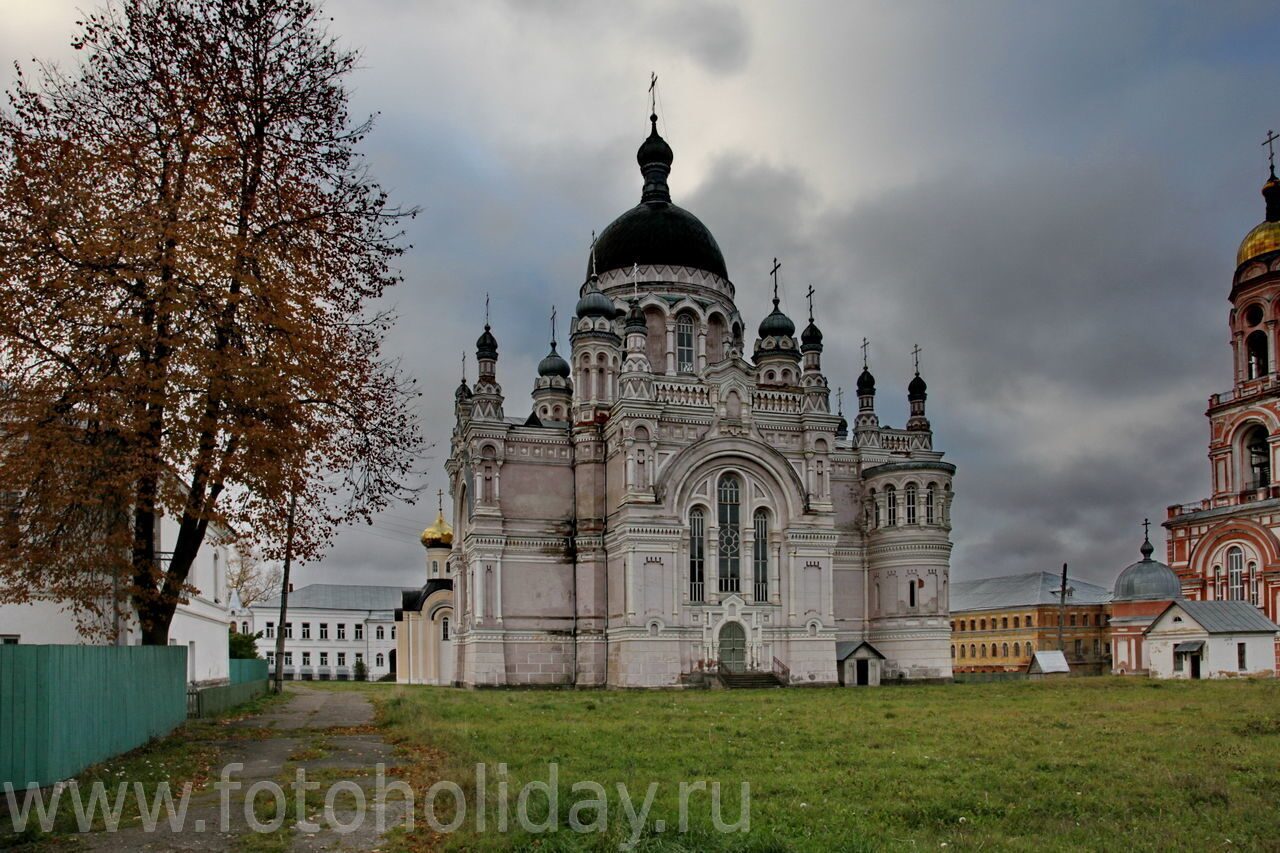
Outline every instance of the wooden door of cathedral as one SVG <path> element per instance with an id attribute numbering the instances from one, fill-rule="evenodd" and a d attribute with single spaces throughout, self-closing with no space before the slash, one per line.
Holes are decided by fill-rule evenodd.
<path id="1" fill-rule="evenodd" d="M 737 673 L 744 672 L 746 667 L 746 640 L 745 633 L 741 625 L 735 622 L 729 622 L 721 629 L 719 637 L 719 660 L 722 667 L 730 672 Z"/>

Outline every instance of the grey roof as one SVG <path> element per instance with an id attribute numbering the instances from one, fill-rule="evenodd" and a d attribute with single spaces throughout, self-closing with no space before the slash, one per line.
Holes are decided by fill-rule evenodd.
<path id="1" fill-rule="evenodd" d="M 1050 572 L 1032 573 L 954 582 L 951 589 L 950 607 L 951 613 L 1051 604 L 1058 605 L 1061 576 Z M 1110 592 L 1103 587 L 1068 576 L 1068 587 L 1073 590 L 1068 599 L 1068 604 L 1078 605 L 1101 604 L 1110 600 Z"/>
<path id="2" fill-rule="evenodd" d="M 404 592 L 417 592 L 416 588 L 392 586 L 331 584 L 311 584 L 294 590 L 289 594 L 288 609 L 322 609 L 376 611 L 391 611 L 401 607 Z M 280 597 L 276 596 L 260 604 L 255 604 L 253 608 L 280 608 Z"/>
<path id="3" fill-rule="evenodd" d="M 1153 548 L 1148 541 L 1144 541 L 1141 551 L 1143 559 L 1128 566 L 1118 576 L 1115 583 L 1113 600 L 1118 601 L 1150 600 L 1154 601 L 1178 599 L 1182 597 L 1181 583 L 1177 575 L 1168 565 L 1152 559 Z"/>
<path id="4" fill-rule="evenodd" d="M 1170 609 L 1177 605 L 1209 634 L 1257 633 L 1276 633 L 1280 628 L 1263 614 L 1256 606 L 1246 601 L 1208 601 L 1180 600 L 1172 603 L 1150 624 L 1153 628 Z"/>
<path id="5" fill-rule="evenodd" d="M 1070 669 L 1064 653 L 1058 649 L 1049 651 L 1037 651 L 1029 665 L 1028 669 L 1029 673 L 1069 673 Z"/>
<path id="6" fill-rule="evenodd" d="M 877 657 L 882 660 L 885 659 L 884 655 L 869 642 L 864 641 L 853 641 L 837 642 L 836 647 L 836 652 L 837 662 L 843 661 L 859 649 L 864 646 Z"/>
<path id="7" fill-rule="evenodd" d="M 1194 653 L 1202 650 L 1204 646 L 1204 641 L 1185 641 L 1176 643 L 1173 650 L 1175 654 L 1182 653 Z"/>

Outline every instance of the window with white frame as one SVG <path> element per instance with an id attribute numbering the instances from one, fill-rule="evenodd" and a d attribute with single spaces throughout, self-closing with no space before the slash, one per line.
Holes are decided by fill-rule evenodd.
<path id="1" fill-rule="evenodd" d="M 694 372 L 694 325 L 692 317 L 688 313 L 683 313 L 677 318 L 676 327 L 676 351 L 677 371 L 682 372 Z"/>
<path id="2" fill-rule="evenodd" d="M 362 623 L 356 623 L 354 626 L 354 640 L 364 640 L 364 627 Z"/>
<path id="3" fill-rule="evenodd" d="M 1243 550 L 1237 546 L 1232 546 L 1227 553 L 1227 566 L 1229 590 L 1228 594 L 1229 600 L 1243 600 L 1244 596 L 1243 573 Z"/>
<path id="4" fill-rule="evenodd" d="M 273 622 L 266 622 L 264 634 L 264 638 L 274 638 L 275 634 L 275 627 Z"/>
<path id="5" fill-rule="evenodd" d="M 329 627 L 327 623 L 319 623 L 319 640 L 327 640 L 329 632 Z"/>
<path id="6" fill-rule="evenodd" d="M 336 626 L 336 640 L 346 640 L 346 627 L 345 623 L 338 623 Z"/>
<path id="7" fill-rule="evenodd" d="M 375 629 L 375 640 L 385 640 L 385 633 L 383 625 L 378 625 Z"/>
<path id="8" fill-rule="evenodd" d="M 741 483 L 734 474 L 725 474 L 720 477 L 717 491 L 719 528 L 717 545 L 718 557 L 718 579 L 720 592 L 740 592 L 740 572 L 741 540 L 740 519 Z"/>
<path id="9" fill-rule="evenodd" d="M 885 487 L 885 496 L 887 511 L 887 526 L 895 526 L 898 524 L 898 499 L 896 487 L 891 485 Z"/>
<path id="10" fill-rule="evenodd" d="M 905 500 L 906 522 L 909 526 L 917 524 L 917 485 L 914 483 L 908 483 L 905 489 Z"/>
<path id="11" fill-rule="evenodd" d="M 754 586 L 753 593 L 755 601 L 766 601 L 768 596 L 769 542 L 769 518 L 767 510 L 760 508 L 753 513 L 753 548 Z"/>
<path id="12" fill-rule="evenodd" d="M 705 513 L 701 507 L 694 507 L 689 514 L 689 526 L 690 532 L 689 555 L 690 597 L 691 602 L 700 603 L 705 600 L 705 538 L 706 534 Z"/>
<path id="13" fill-rule="evenodd" d="M 935 517 L 936 483 L 929 483 L 926 489 L 925 500 L 925 523 L 931 525 L 935 523 Z"/>
<path id="14" fill-rule="evenodd" d="M 306 640 L 311 638 L 311 628 L 310 623 L 305 622 L 301 624 L 301 639 Z"/>

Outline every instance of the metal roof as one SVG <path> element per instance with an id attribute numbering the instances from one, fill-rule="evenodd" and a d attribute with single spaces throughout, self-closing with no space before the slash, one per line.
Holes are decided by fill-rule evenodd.
<path id="1" fill-rule="evenodd" d="M 843 661 L 859 649 L 864 646 L 880 660 L 885 660 L 885 656 L 869 642 L 864 641 L 852 641 L 838 642 L 836 645 L 836 652 L 837 662 Z"/>
<path id="2" fill-rule="evenodd" d="M 1175 644 L 1173 651 L 1175 654 L 1184 653 L 1193 653 L 1201 651 L 1204 646 L 1204 641 L 1186 641 Z"/>
<path id="3" fill-rule="evenodd" d="M 954 582 L 951 589 L 950 602 L 950 613 L 1042 605 L 1058 605 L 1061 576 L 1050 572 L 1032 573 Z M 1072 591 L 1068 598 L 1068 604 L 1077 605 L 1102 604 L 1110 601 L 1111 593 L 1103 587 L 1068 576 L 1068 586 Z"/>
<path id="4" fill-rule="evenodd" d="M 1069 673 L 1070 669 L 1064 653 L 1058 650 L 1050 651 L 1037 651 L 1028 668 L 1028 673 Z"/>
<path id="5" fill-rule="evenodd" d="M 354 610 L 363 611 L 392 611 L 401 606 L 404 592 L 417 592 L 417 589 L 394 586 L 331 584 L 311 584 L 289 592 L 289 610 L 298 609 Z M 276 596 L 262 603 L 253 605 L 253 609 L 264 608 L 279 610 L 280 596 Z"/>
<path id="6" fill-rule="evenodd" d="M 1155 627 L 1172 608 L 1178 607 L 1209 634 L 1255 633 L 1277 633 L 1280 628 L 1263 614 L 1256 606 L 1246 601 L 1208 601 L 1180 600 L 1171 603 L 1151 624 L 1147 631 Z"/>

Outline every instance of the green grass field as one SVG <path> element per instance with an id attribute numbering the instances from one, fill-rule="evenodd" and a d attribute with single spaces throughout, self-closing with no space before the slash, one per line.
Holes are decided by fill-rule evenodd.
<path id="1" fill-rule="evenodd" d="M 839 689 L 672 692 L 469 691 L 367 685 L 387 736 L 418 756 L 412 773 L 416 785 L 446 779 L 459 783 L 471 802 L 463 828 L 445 839 L 397 836 L 390 848 L 417 849 L 429 842 L 464 848 L 617 849 L 633 835 L 615 786 L 625 782 L 637 811 L 651 781 L 659 785 L 638 846 L 639 850 L 1048 849 L 1277 849 L 1280 845 L 1280 681 L 1161 683 L 1143 679 L 1096 678 L 1054 682 Z M 519 789 L 527 781 L 548 779 L 550 761 L 558 764 L 559 831 L 550 834 L 496 833 L 497 766 L 507 764 L 511 823 Z M 750 783 L 750 832 L 723 834 L 712 829 L 708 793 L 689 797 L 689 833 L 678 833 L 679 782 L 720 781 L 727 823 L 739 820 L 739 783 Z M 609 791 L 608 831 L 581 835 L 567 829 L 569 807 L 592 794 L 570 787 L 582 781 L 596 781 Z M 487 832 L 475 833 L 475 763 L 487 764 Z M 532 814 L 545 814 L 546 798 L 534 796 Z M 440 798 L 436 813 L 447 820 L 449 797 Z M 597 812 L 584 809 L 579 823 L 592 824 Z"/>

